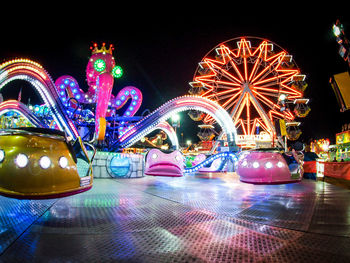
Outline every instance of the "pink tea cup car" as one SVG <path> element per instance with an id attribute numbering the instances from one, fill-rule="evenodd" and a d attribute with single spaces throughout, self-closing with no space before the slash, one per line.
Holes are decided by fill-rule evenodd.
<path id="1" fill-rule="evenodd" d="M 299 182 L 302 178 L 302 167 L 298 166 L 298 169 L 291 171 L 285 159 L 281 153 L 275 150 L 266 151 L 260 150 L 255 150 L 253 151 L 248 151 L 242 152 L 238 160 L 236 171 L 240 178 L 240 181 L 248 183 L 259 184 L 277 184 Z"/>

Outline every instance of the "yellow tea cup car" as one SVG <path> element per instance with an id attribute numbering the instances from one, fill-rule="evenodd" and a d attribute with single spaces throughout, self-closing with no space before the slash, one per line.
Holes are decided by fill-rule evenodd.
<path id="1" fill-rule="evenodd" d="M 26 127 L 22 128 L 0 130 L 0 194 L 6 196 L 21 199 L 41 199 L 62 197 L 75 194 L 89 190 L 92 186 L 93 181 L 92 166 L 85 148 L 80 138 L 77 139 L 73 145 L 67 139 L 64 132 L 56 130 L 41 128 Z"/>

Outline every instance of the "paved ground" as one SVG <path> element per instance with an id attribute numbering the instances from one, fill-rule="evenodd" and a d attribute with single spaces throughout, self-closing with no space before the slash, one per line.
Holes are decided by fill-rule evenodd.
<path id="1" fill-rule="evenodd" d="M 330 177 L 324 177 L 324 181 L 334 185 L 336 185 L 342 188 L 344 188 L 350 190 L 350 181 L 348 180 L 336 178 Z"/>
<path id="2" fill-rule="evenodd" d="M 0 262 L 294 262 L 350 262 L 350 190 L 326 183 L 305 180 L 298 184 L 276 185 L 252 185 L 239 182 L 235 174 L 217 174 L 219 175 L 189 176 L 181 178 L 155 177 L 147 177 L 136 179 L 95 179 L 93 190 L 74 196 L 58 199 L 36 201 L 18 200 L 0 197 Z"/>

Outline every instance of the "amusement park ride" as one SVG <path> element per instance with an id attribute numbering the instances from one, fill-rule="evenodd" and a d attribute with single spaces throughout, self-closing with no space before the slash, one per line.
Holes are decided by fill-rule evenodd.
<path id="1" fill-rule="evenodd" d="M 301 133 L 299 128 L 300 122 L 295 120 L 296 117 L 301 118 L 306 117 L 310 110 L 307 99 L 303 98 L 303 92 L 308 85 L 305 81 L 306 76 L 301 73 L 292 56 L 279 46 L 271 41 L 254 37 L 243 37 L 228 40 L 218 45 L 208 52 L 199 64 L 190 85 L 189 94 L 198 95 L 216 101 L 228 111 L 237 129 L 238 136 L 236 141 L 239 146 L 245 148 L 255 148 L 259 142 L 266 141 L 268 145 L 276 145 L 278 137 L 275 127 L 275 119 L 282 119 L 286 121 L 287 136 L 289 140 L 297 140 Z M 202 121 L 207 124 L 213 124 L 212 116 L 206 116 L 197 112 L 190 112 L 189 114 L 194 121 Z M 280 140 L 281 145 L 284 142 Z"/>
<path id="2" fill-rule="evenodd" d="M 283 182 L 300 180 L 301 173 L 291 176 L 288 166 L 279 153 L 263 151 L 255 157 L 262 159 L 260 163 L 249 155 L 245 154 L 237 156 L 240 149 L 257 147 L 261 141 L 265 142 L 264 146 L 272 147 L 284 145 L 274 125 L 277 118 L 285 120 L 288 139 L 295 140 L 301 135 L 295 117 L 305 117 L 310 110 L 307 99 L 303 98 L 303 92 L 307 85 L 291 55 L 271 41 L 250 37 L 242 37 L 223 42 L 207 53 L 199 64 L 191 84 L 190 95 L 180 96 L 167 102 L 146 116 L 135 116 L 142 103 L 142 93 L 138 88 L 131 86 L 122 88 L 116 95 L 112 94 L 114 79 L 123 76 L 123 69 L 116 64 L 113 54 L 113 45 L 107 48 L 104 43 L 100 49 L 96 43 L 91 47 L 92 53 L 86 68 L 86 74 L 88 89 L 84 91 L 73 77 L 68 75 L 61 76 L 55 82 L 40 64 L 26 59 L 11 60 L 0 65 L 0 90 L 12 80 L 24 80 L 31 84 L 39 94 L 45 104 L 32 107 L 28 107 L 19 101 L 9 100 L 0 103 L 0 116 L 7 116 L 16 113 L 26 120 L 19 123 L 30 123 L 31 128 L 5 125 L 0 133 L 0 194 L 19 198 L 46 198 L 64 196 L 86 191 L 92 187 L 92 163 L 97 148 L 101 151 L 112 152 L 127 148 L 142 140 L 154 130 L 161 130 L 162 141 L 167 137 L 172 145 L 173 152 L 168 154 L 155 149 L 147 153 L 145 173 L 150 175 L 179 176 L 196 172 L 209 172 L 222 171 L 237 162 L 244 182 L 245 171 L 250 167 L 251 172 L 265 170 L 264 179 L 258 183 L 276 183 L 271 171 L 284 168 Z M 201 140 L 212 146 L 209 156 L 203 155 L 197 158 L 192 167 L 184 168 L 184 157 L 180 150 L 176 133 L 167 120 L 180 111 L 189 111 L 189 115 L 195 120 L 204 122 L 199 133 Z M 220 142 L 228 151 L 213 154 Z M 214 124 L 221 126 L 221 134 L 215 134 Z M 119 117 L 117 109 L 125 109 L 124 113 Z M 92 148 L 94 153 L 89 155 L 85 148 Z"/>

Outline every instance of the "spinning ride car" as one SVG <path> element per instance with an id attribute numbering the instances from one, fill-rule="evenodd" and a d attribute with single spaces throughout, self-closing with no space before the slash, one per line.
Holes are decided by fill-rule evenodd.
<path id="1" fill-rule="evenodd" d="M 39 199 L 54 198 L 72 195 L 89 190 L 92 186 L 93 179 L 91 162 L 80 138 L 77 139 L 73 145 L 68 141 L 64 133 L 60 131 L 51 129 L 27 127 L 28 128 L 6 129 L 0 131 L 0 195 L 22 199 Z"/>
<path id="2" fill-rule="evenodd" d="M 238 161 L 237 168 L 237 174 L 239 175 L 242 182 L 257 184 L 277 184 L 298 182 L 301 181 L 303 173 L 302 167 L 296 160 L 296 163 L 289 163 L 278 150 L 274 149 L 268 149 L 264 150 L 260 149 L 256 150 L 246 151 L 241 154 Z"/>
<path id="3" fill-rule="evenodd" d="M 152 149 L 147 153 L 146 157 L 146 161 L 145 174 L 155 176 L 162 176 L 179 177 L 183 176 L 184 170 L 184 164 L 183 157 L 182 153 L 176 150 L 170 153 L 165 153 L 157 149 Z"/>

